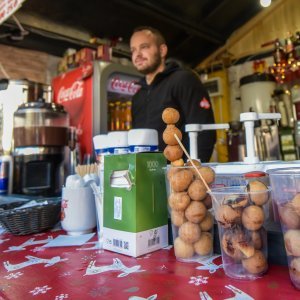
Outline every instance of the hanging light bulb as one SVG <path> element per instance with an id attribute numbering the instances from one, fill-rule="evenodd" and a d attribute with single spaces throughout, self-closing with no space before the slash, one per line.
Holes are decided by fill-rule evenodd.
<path id="1" fill-rule="evenodd" d="M 266 7 L 270 6 L 272 1 L 270 0 L 260 0 L 260 4 L 262 7 Z"/>

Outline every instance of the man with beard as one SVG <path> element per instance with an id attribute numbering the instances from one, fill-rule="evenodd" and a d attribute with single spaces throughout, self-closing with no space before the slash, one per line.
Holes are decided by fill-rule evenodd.
<path id="1" fill-rule="evenodd" d="M 180 119 L 176 126 L 183 132 L 183 142 L 186 147 L 188 144 L 188 136 L 183 129 L 186 124 L 210 124 L 214 123 L 214 117 L 209 97 L 198 76 L 190 70 L 182 68 L 175 61 L 166 62 L 166 58 L 168 50 L 165 40 L 161 33 L 153 27 L 137 27 L 131 36 L 130 43 L 133 64 L 139 72 L 146 76 L 138 83 L 141 87 L 139 91 L 134 95 L 132 102 L 132 116 L 133 128 L 149 128 L 156 129 L 159 134 L 159 150 L 163 151 L 166 146 L 162 138 L 162 134 L 166 126 L 162 120 L 162 113 L 165 108 L 172 107 L 178 110 L 180 114 Z M 203 131 L 198 136 L 198 155 L 202 162 L 206 162 L 210 159 L 216 139 L 215 131 Z"/>

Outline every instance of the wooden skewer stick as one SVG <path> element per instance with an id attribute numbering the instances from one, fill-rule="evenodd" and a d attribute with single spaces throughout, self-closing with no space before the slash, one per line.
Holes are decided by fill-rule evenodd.
<path id="1" fill-rule="evenodd" d="M 194 163 L 184 146 L 181 142 L 177 135 L 175 133 L 174 136 L 176 139 L 178 143 L 184 152 L 186 156 L 187 156 L 193 167 L 196 171 L 198 175 L 199 175 L 205 186 L 208 192 L 212 192 L 211 191 L 209 187 L 203 177 L 199 170 Z"/>

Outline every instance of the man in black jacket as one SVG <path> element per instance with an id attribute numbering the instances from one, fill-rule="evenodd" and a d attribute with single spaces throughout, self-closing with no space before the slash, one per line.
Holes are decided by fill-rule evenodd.
<path id="1" fill-rule="evenodd" d="M 180 119 L 176 126 L 183 132 L 183 143 L 188 147 L 188 135 L 184 131 L 185 124 L 210 124 L 214 123 L 214 117 L 209 97 L 198 76 L 190 70 L 182 68 L 175 62 L 166 63 L 167 47 L 165 40 L 161 33 L 157 30 L 151 27 L 140 27 L 135 29 L 131 37 L 130 45 L 132 56 L 132 61 L 137 70 L 146 76 L 139 83 L 141 86 L 140 90 L 134 95 L 132 102 L 132 114 L 133 128 L 152 128 L 157 130 L 159 134 L 159 150 L 163 151 L 166 145 L 163 143 L 162 134 L 167 125 L 162 122 L 162 113 L 165 108 L 170 107 L 176 108 L 180 114 Z M 202 162 L 206 162 L 210 159 L 216 139 L 215 131 L 203 131 L 198 136 L 198 155 Z"/>

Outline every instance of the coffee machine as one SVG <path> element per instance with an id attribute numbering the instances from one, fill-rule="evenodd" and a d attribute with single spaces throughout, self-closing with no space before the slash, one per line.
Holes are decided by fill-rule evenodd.
<path id="1" fill-rule="evenodd" d="M 65 161 L 69 137 L 69 117 L 62 105 L 46 102 L 41 96 L 37 100 L 24 103 L 20 105 L 14 114 L 14 119 L 13 138 L 14 142 L 13 159 L 13 193 L 40 196 L 57 196 L 61 194 L 61 190 L 64 180 L 66 174 Z"/>

